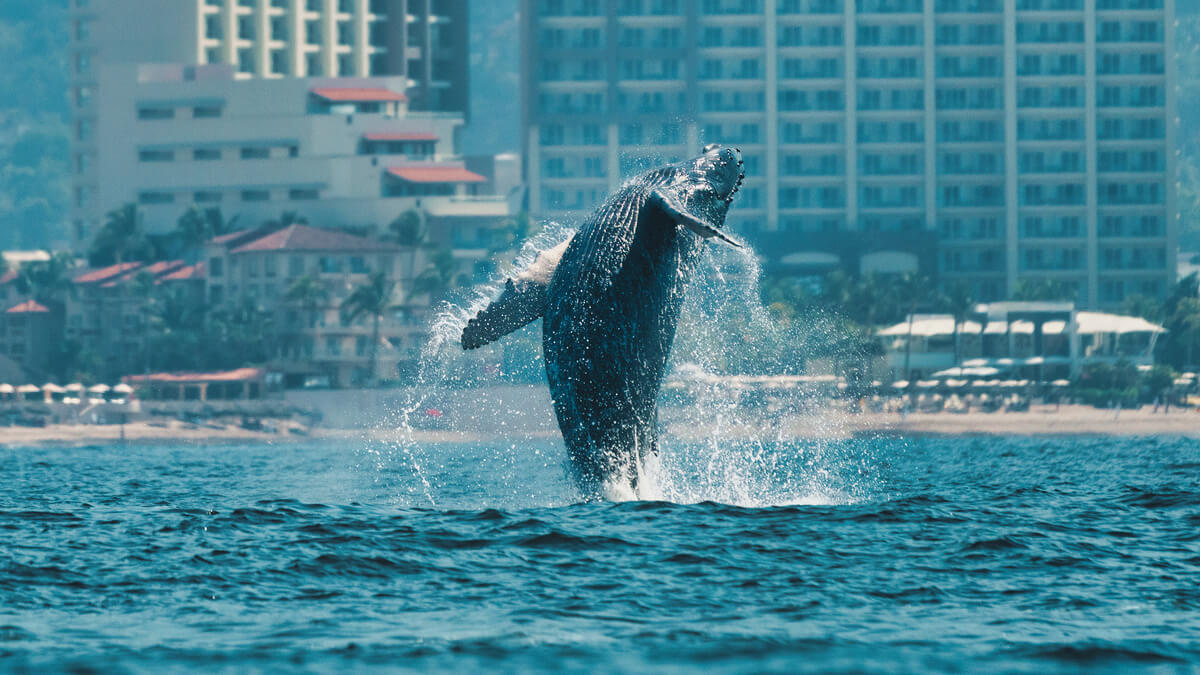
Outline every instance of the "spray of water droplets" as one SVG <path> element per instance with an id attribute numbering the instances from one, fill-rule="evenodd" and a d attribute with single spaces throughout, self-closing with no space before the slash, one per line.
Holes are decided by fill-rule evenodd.
<path id="1" fill-rule="evenodd" d="M 803 365 L 791 362 L 794 345 L 811 341 L 811 335 L 785 334 L 759 299 L 760 267 L 752 251 L 710 245 L 690 280 L 660 410 L 660 454 L 638 467 L 639 489 L 611 486 L 607 497 L 616 501 L 639 499 L 691 503 L 710 501 L 752 507 L 792 504 L 832 504 L 859 501 L 872 491 L 872 461 L 867 444 L 846 442 L 834 416 L 823 415 L 820 403 L 803 392 L 783 392 L 782 402 L 741 389 L 722 374 L 772 375 L 793 372 Z M 439 444 L 421 440 L 429 409 L 480 382 L 481 363 L 500 363 L 513 368 L 513 351 L 525 367 L 541 374 L 540 321 L 474 353 L 463 353 L 458 343 L 464 325 L 499 293 L 505 279 L 572 235 L 572 229 L 552 223 L 525 245 L 511 265 L 491 282 L 440 308 L 422 355 L 415 386 L 381 427 L 401 431 L 393 443 L 374 443 L 371 450 L 380 476 L 393 472 L 403 502 L 438 506 L 447 491 L 462 495 L 461 481 L 473 479 L 454 472 L 486 472 L 487 490 L 502 490 L 506 494 L 476 494 L 489 504 L 547 505 L 573 502 L 562 442 L 548 405 L 541 407 L 542 419 L 531 422 L 521 398 L 494 393 L 487 387 L 471 390 L 473 427 L 500 438 L 518 437 L 534 425 L 549 441 L 486 442 L 489 451 L 468 461 L 447 458 Z M 820 321 L 803 327 L 807 333 L 834 330 Z"/>

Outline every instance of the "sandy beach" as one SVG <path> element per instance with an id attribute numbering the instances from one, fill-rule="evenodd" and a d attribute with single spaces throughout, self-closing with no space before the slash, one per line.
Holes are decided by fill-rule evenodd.
<path id="1" fill-rule="evenodd" d="M 817 415 L 781 416 L 764 425 L 761 420 L 727 423 L 720 427 L 666 423 L 664 432 L 667 436 L 687 440 L 716 437 L 746 440 L 756 438 L 840 438 L 882 436 L 961 436 L 984 435 L 1026 436 L 1048 435 L 1181 436 L 1200 439 L 1200 410 L 1175 408 L 1168 413 L 1148 406 L 1137 410 L 1107 410 L 1078 405 L 1033 406 L 1029 412 L 912 413 L 902 416 L 896 413 L 873 413 L 851 414 L 831 410 Z M 557 430 L 532 431 L 527 430 L 493 434 L 449 429 L 409 431 L 389 429 L 303 429 L 293 425 L 275 432 L 247 430 L 233 425 L 217 428 L 173 421 L 166 423 L 139 422 L 120 425 L 49 425 L 43 428 L 17 426 L 0 428 L 0 446 L 68 445 L 75 446 L 121 442 L 194 444 L 249 443 L 285 444 L 312 440 L 391 443 L 410 439 L 420 443 L 475 442 L 504 439 L 519 440 L 557 437 Z"/>

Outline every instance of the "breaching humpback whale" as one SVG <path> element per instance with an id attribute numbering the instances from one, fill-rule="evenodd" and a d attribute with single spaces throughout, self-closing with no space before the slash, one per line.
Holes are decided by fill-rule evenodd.
<path id="1" fill-rule="evenodd" d="M 630 180 L 589 216 L 570 240 L 541 254 L 525 271 L 507 280 L 500 296 L 469 321 L 462 333 L 463 349 L 475 349 L 542 317 L 546 372 L 556 414 L 570 458 L 574 477 L 586 498 L 598 498 L 607 482 L 620 481 L 636 489 L 639 469 L 646 455 L 657 451 L 657 397 L 674 336 L 688 278 L 698 262 L 703 239 L 716 238 L 738 246 L 721 232 L 730 205 L 744 177 L 740 150 L 710 145 L 695 159 L 655 169 Z"/>

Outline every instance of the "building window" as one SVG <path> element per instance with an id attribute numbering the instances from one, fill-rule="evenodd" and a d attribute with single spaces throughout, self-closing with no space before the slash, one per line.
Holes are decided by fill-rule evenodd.
<path id="1" fill-rule="evenodd" d="M 321 76 L 323 72 L 322 64 L 320 54 L 316 53 L 309 53 L 306 58 L 306 72 L 308 76 Z"/>
<path id="2" fill-rule="evenodd" d="M 193 159 L 199 161 L 207 161 L 220 160 L 222 156 L 222 153 L 220 149 L 212 148 L 200 148 L 193 151 Z"/>
<path id="3" fill-rule="evenodd" d="M 366 274 L 370 271 L 366 264 L 364 259 L 360 256 L 353 256 L 349 258 L 350 269 L 351 273 L 360 274 Z"/>
<path id="4" fill-rule="evenodd" d="M 247 202 L 253 202 L 270 201 L 270 192 L 267 190 L 263 190 L 243 190 L 241 193 L 241 200 Z"/>
<path id="5" fill-rule="evenodd" d="M 272 278 L 277 276 L 277 258 L 273 255 L 268 255 L 263 258 L 263 272 L 265 277 Z"/>
<path id="6" fill-rule="evenodd" d="M 319 198 L 319 191 L 314 188 L 304 188 L 302 189 L 293 189 L 289 190 L 289 199 L 294 200 L 314 200 Z"/>
<path id="7" fill-rule="evenodd" d="M 211 203 L 220 202 L 223 196 L 221 192 L 213 191 L 201 191 L 199 192 L 195 192 L 193 198 L 196 203 Z"/>
<path id="8" fill-rule="evenodd" d="M 341 356 L 341 337 L 327 336 L 326 339 L 326 352 L 332 356 Z"/>
<path id="9" fill-rule="evenodd" d="M 169 204 L 175 201 L 174 193 L 169 192 L 141 192 L 138 196 L 138 202 L 145 205 L 164 204 Z"/>
<path id="10" fill-rule="evenodd" d="M 139 150 L 139 162 L 167 162 L 174 161 L 175 157 L 175 150 L 163 149 L 157 149 L 153 150 Z"/>
<path id="11" fill-rule="evenodd" d="M 294 255 L 289 257 L 289 262 L 288 273 L 290 277 L 298 277 L 304 275 L 304 256 Z"/>
<path id="12" fill-rule="evenodd" d="M 173 107 L 159 106 L 143 106 L 138 108 L 138 119 L 143 120 L 167 120 L 175 118 L 175 111 Z"/>
<path id="13" fill-rule="evenodd" d="M 338 75 L 343 76 L 351 76 L 355 74 L 354 71 L 353 57 L 349 54 L 338 56 Z"/>
<path id="14" fill-rule="evenodd" d="M 193 118 L 201 119 L 214 118 L 218 118 L 222 116 L 222 108 L 218 105 L 206 105 L 202 106 L 197 106 L 193 108 Z"/>
<path id="15" fill-rule="evenodd" d="M 243 147 L 240 152 L 241 159 L 245 160 L 264 159 L 268 159 L 270 154 L 270 149 L 267 147 Z"/>
<path id="16" fill-rule="evenodd" d="M 252 74 L 256 72 L 256 67 L 253 50 L 248 48 L 238 50 L 238 71 L 241 73 Z"/>
<path id="17" fill-rule="evenodd" d="M 342 261 L 340 257 L 334 256 L 321 256 L 319 259 L 319 268 L 322 273 L 342 273 Z"/>

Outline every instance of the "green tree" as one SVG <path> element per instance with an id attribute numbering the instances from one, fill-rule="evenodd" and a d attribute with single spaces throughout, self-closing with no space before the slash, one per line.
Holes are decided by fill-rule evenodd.
<path id="1" fill-rule="evenodd" d="M 175 236 L 189 255 L 189 260 L 194 260 L 202 246 L 213 238 L 235 231 L 239 215 L 226 219 L 219 208 L 211 208 L 203 209 L 193 204 L 179 217 L 175 231 Z"/>
<path id="2" fill-rule="evenodd" d="M 308 220 L 296 211 L 283 211 L 279 217 L 268 221 L 264 224 L 268 229 L 275 230 L 283 229 L 295 225 L 308 225 Z"/>
<path id="3" fill-rule="evenodd" d="M 88 257 L 92 265 L 120 264 L 125 262 L 137 260 L 147 260 L 153 257 L 154 249 L 143 229 L 142 216 L 136 204 L 129 203 L 108 213 L 105 222 L 95 236 Z"/>
<path id="4" fill-rule="evenodd" d="M 408 210 L 402 213 L 387 226 L 387 230 L 382 240 L 395 243 L 401 247 L 409 250 L 410 257 L 408 271 L 411 279 L 416 277 L 417 252 L 426 243 L 428 232 L 423 214 L 415 210 Z"/>
<path id="5" fill-rule="evenodd" d="M 911 351 L 914 316 L 918 308 L 930 303 L 934 296 L 933 288 L 929 279 L 922 275 L 914 273 L 907 273 L 895 281 L 896 296 L 902 299 L 902 305 L 906 307 L 908 328 L 906 333 L 904 364 L 905 379 L 911 381 Z"/>
<path id="6" fill-rule="evenodd" d="M 1178 301 L 1171 322 L 1178 339 L 1182 344 L 1185 357 L 1182 365 L 1187 368 L 1196 368 L 1196 362 L 1194 358 L 1196 345 L 1200 337 L 1200 298 L 1185 298 Z"/>
<path id="7" fill-rule="evenodd" d="M 365 315 L 372 317 L 372 334 L 369 352 L 368 379 L 368 386 L 374 387 L 377 383 L 377 354 L 379 341 L 380 325 L 382 318 L 393 305 L 393 293 L 395 284 L 382 272 L 376 272 L 371 274 L 366 282 L 354 288 L 342 303 L 340 309 L 344 321 L 352 322 Z"/>
<path id="8" fill-rule="evenodd" d="M 962 281 L 958 281 L 947 286 L 941 300 L 944 307 L 953 318 L 954 322 L 953 334 L 954 348 L 954 362 L 956 366 L 961 364 L 961 326 L 965 322 L 976 305 L 976 301 L 968 284 Z"/>
<path id="9" fill-rule="evenodd" d="M 60 307 L 65 298 L 74 293 L 75 287 L 72 281 L 71 271 L 74 266 L 74 259 L 69 253 L 61 252 L 51 257 L 49 261 L 34 261 L 20 267 L 15 281 L 18 292 L 48 307 Z"/>
<path id="10" fill-rule="evenodd" d="M 1060 280 L 1044 278 L 1028 279 L 1019 280 L 1012 295 L 1012 299 L 1018 301 L 1072 301 L 1076 299 L 1076 292 L 1071 286 Z"/>
<path id="11" fill-rule="evenodd" d="M 434 252 L 426 269 L 414 279 L 409 295 L 409 299 L 419 295 L 429 295 L 432 299 L 445 295 L 453 286 L 458 267 L 451 251 L 442 247 Z"/>
<path id="12" fill-rule="evenodd" d="M 1161 323 L 1165 317 L 1165 309 L 1163 303 L 1153 298 L 1138 294 L 1126 296 L 1122 306 L 1122 312 L 1128 315 L 1140 317 L 1154 323 Z"/>

